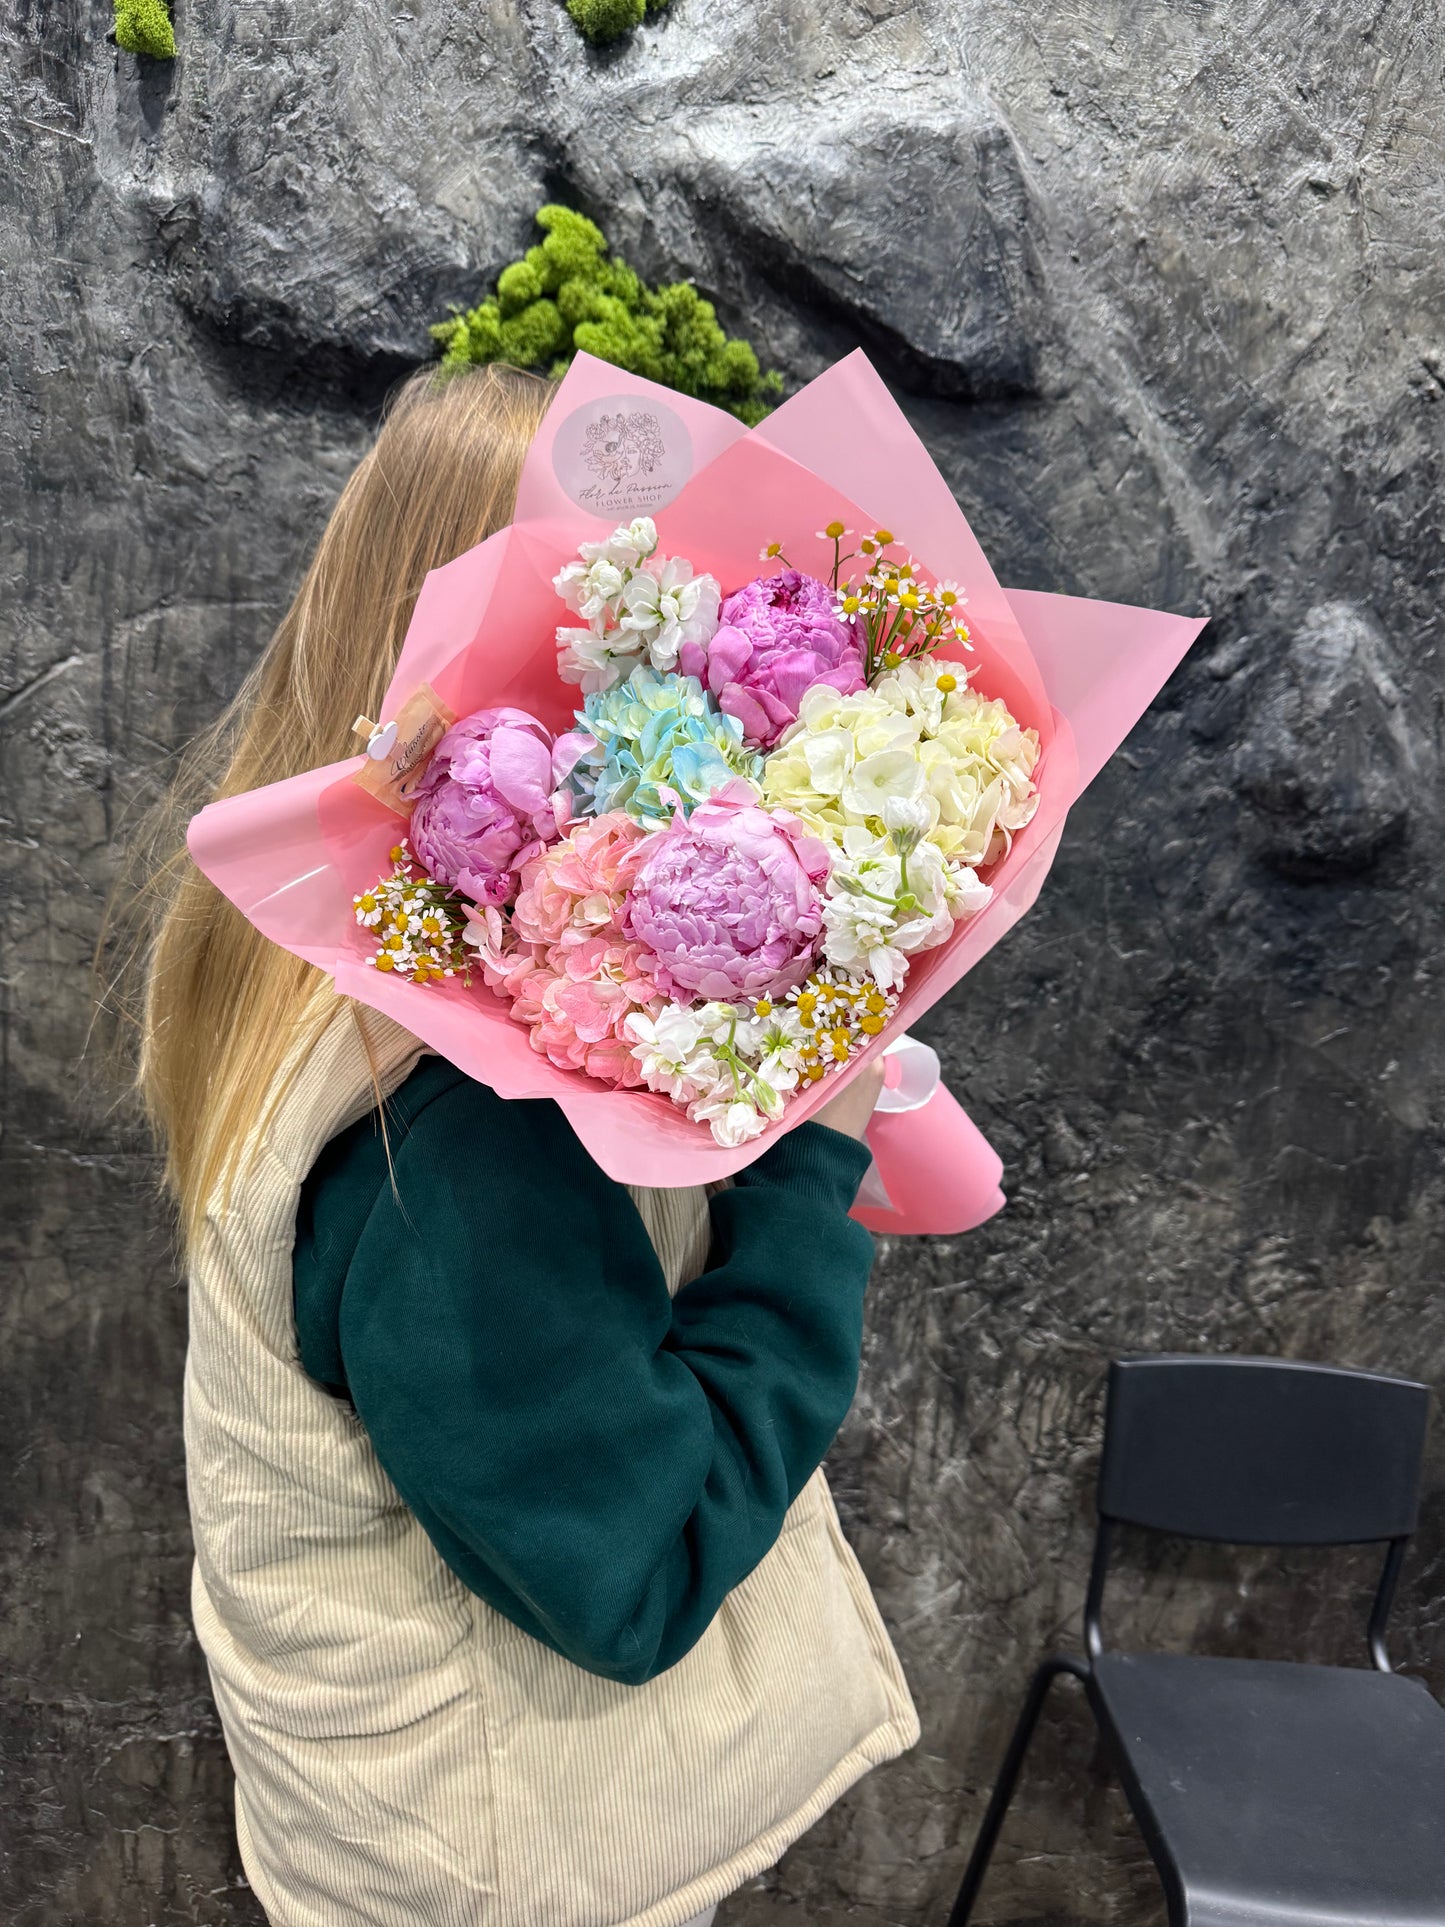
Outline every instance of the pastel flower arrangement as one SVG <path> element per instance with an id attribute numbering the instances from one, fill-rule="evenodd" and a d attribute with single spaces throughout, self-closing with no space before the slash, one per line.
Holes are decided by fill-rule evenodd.
<path id="1" fill-rule="evenodd" d="M 791 1096 L 844 1065 L 888 1026 L 913 959 L 939 944 L 991 899 L 986 874 L 1034 813 L 1039 737 L 970 684 L 969 640 L 959 585 L 927 582 L 887 529 L 871 531 L 845 556 L 849 532 L 837 521 L 818 533 L 833 553 L 826 577 L 799 570 L 771 543 L 761 553 L 772 569 L 730 591 L 682 557 L 660 556 L 655 523 L 644 516 L 581 548 L 553 579 L 570 619 L 557 627 L 559 676 L 583 692 L 574 727 L 559 736 L 519 709 L 482 709 L 446 731 L 418 787 L 409 840 L 392 851 L 393 873 L 355 899 L 357 921 L 377 935 L 373 965 L 425 984 L 453 978 L 503 999 L 539 1054 L 610 1087 L 660 1091 L 724 1147 L 744 1144 L 782 1114 Z"/>

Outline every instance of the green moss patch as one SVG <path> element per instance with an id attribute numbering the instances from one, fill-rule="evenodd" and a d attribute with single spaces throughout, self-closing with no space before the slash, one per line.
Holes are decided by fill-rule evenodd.
<path id="1" fill-rule="evenodd" d="M 640 25 L 647 16 L 662 11 L 669 0 L 566 0 L 567 12 L 588 42 L 596 47 L 610 44 Z"/>
<path id="2" fill-rule="evenodd" d="M 116 42 L 124 50 L 158 59 L 174 59 L 177 51 L 171 19 L 164 0 L 115 0 L 114 31 Z"/>
<path id="3" fill-rule="evenodd" d="M 559 376 L 579 350 L 685 394 L 723 407 L 750 426 L 766 416 L 783 385 L 777 371 L 763 372 L 750 342 L 725 334 L 711 305 L 689 281 L 649 286 L 623 261 L 610 253 L 600 228 L 572 209 L 548 204 L 536 216 L 545 238 L 499 274 L 495 294 L 476 307 L 435 325 L 431 332 L 441 347 L 444 370 L 498 361 Z"/>

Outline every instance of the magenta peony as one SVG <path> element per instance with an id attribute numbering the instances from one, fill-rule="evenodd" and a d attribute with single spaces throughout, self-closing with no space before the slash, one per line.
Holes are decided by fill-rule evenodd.
<path id="1" fill-rule="evenodd" d="M 503 904 L 512 896 L 521 864 L 560 833 L 551 772 L 551 735 L 539 721 L 517 708 L 483 709 L 461 720 L 443 736 L 419 785 L 410 828 L 410 846 L 428 875 L 480 903 Z"/>
<path id="2" fill-rule="evenodd" d="M 621 931 L 642 946 L 644 966 L 664 996 L 675 999 L 748 1000 L 781 994 L 802 980 L 810 970 L 823 928 L 821 889 L 830 869 L 827 848 L 788 813 L 766 811 L 748 798 L 721 795 L 697 806 L 690 817 L 650 836 L 638 850 L 634 879 L 620 915 Z"/>
<path id="3" fill-rule="evenodd" d="M 753 580 L 726 598 L 721 606 L 718 628 L 707 643 L 685 642 L 677 663 L 682 674 L 696 675 L 715 698 L 721 711 L 742 723 L 745 744 L 768 750 L 797 718 L 801 698 L 807 689 L 824 682 L 845 695 L 855 693 L 866 685 L 861 643 L 857 632 L 836 615 L 833 594 L 825 583 L 791 568 L 775 576 Z"/>

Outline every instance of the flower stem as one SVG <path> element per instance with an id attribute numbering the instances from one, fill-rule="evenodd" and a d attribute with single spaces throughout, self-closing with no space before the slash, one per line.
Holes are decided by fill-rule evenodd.
<path id="1" fill-rule="evenodd" d="M 897 896 L 884 896 L 873 892 L 854 880 L 849 886 L 849 893 L 863 896 L 871 900 L 897 909 L 898 900 Z"/>
<path id="2" fill-rule="evenodd" d="M 737 1019 L 735 1013 L 730 1022 L 728 1036 L 722 1046 L 722 1053 L 730 1071 L 735 1095 L 741 1096 L 741 1085 L 739 1077 L 740 1062 L 735 1046 Z"/>

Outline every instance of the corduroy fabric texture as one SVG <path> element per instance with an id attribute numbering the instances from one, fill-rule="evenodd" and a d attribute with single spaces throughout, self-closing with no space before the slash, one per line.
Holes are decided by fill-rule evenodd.
<path id="1" fill-rule="evenodd" d="M 300 1185 L 322 1145 L 373 1103 L 366 1051 L 350 1012 L 341 1007 L 268 1124 L 227 1209 L 214 1205 L 192 1263 L 185 1411 L 188 1483 L 196 1551 L 192 1606 L 236 1776 L 236 1825 L 246 1874 L 276 1927 L 679 1927 L 767 1867 L 869 1768 L 911 1747 L 920 1730 L 902 1673 L 856 1558 L 845 1543 L 821 1467 L 789 1511 L 779 1540 L 681 1662 L 639 1687 L 599 1679 L 533 1640 L 460 1585 L 387 1479 L 354 1412 L 307 1378 L 296 1353 L 290 1266 Z M 704 1191 L 632 1191 L 674 1293 L 706 1262 L 708 1218 Z M 413 1069 L 424 1046 L 387 1019 L 361 1012 L 385 1091 Z"/>

